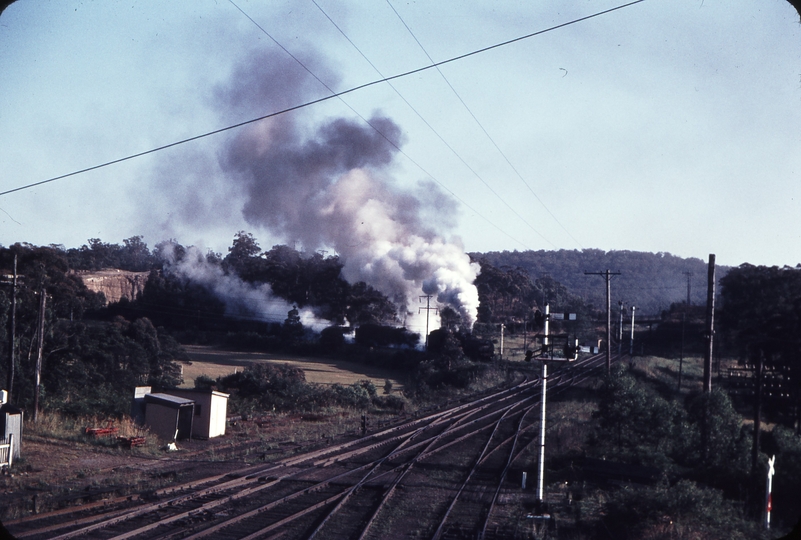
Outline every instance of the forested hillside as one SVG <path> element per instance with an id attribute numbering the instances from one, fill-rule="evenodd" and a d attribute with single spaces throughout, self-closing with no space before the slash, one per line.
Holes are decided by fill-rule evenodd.
<path id="1" fill-rule="evenodd" d="M 708 261 L 694 258 L 684 258 L 665 253 L 655 253 L 628 251 L 605 251 L 594 249 L 580 250 L 491 252 L 470 254 L 474 260 L 484 260 L 496 267 L 520 268 L 527 272 L 532 281 L 545 277 L 549 277 L 565 286 L 571 293 L 599 309 L 605 305 L 605 286 L 603 277 L 585 274 L 585 272 L 603 272 L 607 269 L 621 274 L 614 277 L 612 283 L 612 302 L 615 306 L 620 300 L 629 306 L 634 305 L 644 315 L 656 315 L 669 308 L 672 303 L 686 302 L 688 289 L 688 272 L 691 304 L 706 304 Z M 718 266 L 716 272 L 718 280 L 728 272 L 729 267 Z"/>

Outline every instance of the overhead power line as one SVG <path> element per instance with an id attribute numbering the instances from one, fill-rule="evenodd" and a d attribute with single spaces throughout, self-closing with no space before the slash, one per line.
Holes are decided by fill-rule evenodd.
<path id="1" fill-rule="evenodd" d="M 534 37 L 641 3 L 646 0 L 634 0 L 634 1 L 547 28 L 479 49 L 425 66 L 380 79 L 372 81 L 338 92 L 251 119 L 153 148 L 65 174 L 0 192 L 0 196 L 6 195 L 113 165 L 215 135 L 307 107 L 349 94 L 382 83 L 405 77 L 470 57 Z"/>
<path id="2" fill-rule="evenodd" d="M 520 180 L 528 189 L 545 210 L 579 247 L 584 248 L 581 244 L 565 227 L 540 198 L 496 142 L 456 89 L 451 83 L 440 68 L 436 67 L 437 71 L 444 81 L 473 120 Z M 435 64 L 434 60 L 403 18 L 393 5 L 390 0 L 385 1 L 432 64 Z M 518 217 L 547 242 L 555 247 L 553 243 L 548 240 L 525 219 L 521 216 L 504 201 L 504 202 Z M 493 193 L 496 192 L 490 188 Z"/>
<path id="3" fill-rule="evenodd" d="M 527 249 L 531 249 L 526 244 L 518 240 L 502 229 L 470 205 L 432 175 L 416 161 L 412 158 L 372 123 L 347 102 L 341 95 L 338 99 L 398 152 L 405 157 L 425 174 L 462 204 L 471 210 L 500 232 Z M 307 66 L 299 58 L 294 55 L 238 5 L 233 0 L 229 0 L 229 2 L 299 65 L 333 95 L 335 92 Z M 312 0 L 317 7 L 363 56 L 369 62 L 366 57 L 322 9 L 317 3 Z M 373 66 L 382 78 L 385 76 Z M 391 87 L 397 91 L 391 82 L 387 82 Z"/>
<path id="4" fill-rule="evenodd" d="M 421 114 L 403 95 L 392 82 L 386 82 L 400 98 L 453 154 L 502 202 L 544 240 L 555 247 L 551 242 L 532 226 L 509 205 L 462 157 Z M 449 193 L 458 201 L 500 232 L 527 249 L 531 249 L 528 245 L 514 237 L 476 209 L 472 207 L 436 178 L 405 152 L 387 139 L 398 151 L 425 174 Z M 314 4 L 321 12 L 372 68 L 383 79 L 385 76 L 337 24 L 316 1 L 312 0 Z M 371 123 L 367 122 L 374 129 L 380 133 Z"/>

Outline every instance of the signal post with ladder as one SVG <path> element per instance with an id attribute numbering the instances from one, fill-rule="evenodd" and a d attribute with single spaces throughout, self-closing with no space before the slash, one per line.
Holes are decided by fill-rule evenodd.
<path id="1" fill-rule="evenodd" d="M 544 333 L 542 337 L 542 347 L 538 358 L 541 362 L 541 382 L 542 388 L 540 430 L 540 447 L 539 454 L 536 499 L 540 509 L 540 519 L 550 519 L 549 515 L 544 512 L 544 481 L 545 447 L 546 401 L 547 387 L 547 361 L 571 362 L 577 360 L 580 348 L 576 337 L 572 345 L 567 341 L 564 351 L 565 357 L 554 357 L 551 341 L 550 326 L 550 320 L 576 320 L 576 314 L 550 313 L 550 306 L 546 303 L 544 318 Z M 528 350 L 525 357 L 525 361 L 531 361 L 534 356 L 534 351 Z M 564 337 L 569 339 L 567 335 L 558 337 Z"/>

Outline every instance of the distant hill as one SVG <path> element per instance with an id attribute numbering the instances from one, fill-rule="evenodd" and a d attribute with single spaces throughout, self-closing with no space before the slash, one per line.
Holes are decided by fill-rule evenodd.
<path id="1" fill-rule="evenodd" d="M 491 264 L 498 267 L 518 267 L 524 269 L 533 280 L 547 275 L 566 286 L 570 293 L 580 296 L 597 308 L 605 307 L 605 279 L 601 276 L 585 275 L 585 272 L 603 272 L 607 270 L 622 273 L 612 278 L 611 297 L 614 312 L 621 300 L 628 306 L 634 305 L 642 315 L 656 315 L 669 308 L 672 303 L 687 302 L 688 277 L 685 273 L 690 272 L 690 300 L 692 305 L 706 305 L 708 262 L 697 258 L 684 258 L 665 253 L 658 253 L 627 251 L 605 251 L 593 249 L 580 250 L 491 252 L 483 253 L 469 253 L 475 260 L 485 259 Z M 731 267 L 717 266 L 715 275 L 718 280 L 726 274 Z"/>

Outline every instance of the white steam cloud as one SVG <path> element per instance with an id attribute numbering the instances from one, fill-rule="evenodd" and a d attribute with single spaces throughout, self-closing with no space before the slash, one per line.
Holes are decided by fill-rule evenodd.
<path id="1" fill-rule="evenodd" d="M 234 275 L 226 274 L 219 265 L 207 262 L 206 258 L 198 248 L 190 247 L 179 261 L 172 245 L 168 244 L 163 246 L 163 253 L 166 260 L 164 272 L 190 281 L 206 288 L 225 304 L 227 316 L 238 318 L 254 318 L 261 321 L 281 323 L 287 318 L 288 312 L 295 307 L 279 297 L 274 296 L 268 284 L 253 285 L 245 282 Z M 319 331 L 331 325 L 330 321 L 319 318 L 308 308 L 299 309 L 299 315 L 303 326 Z"/>
<path id="2" fill-rule="evenodd" d="M 387 171 L 404 139 L 400 129 L 391 119 L 375 113 L 367 123 L 339 118 L 302 130 L 296 115 L 284 115 L 246 128 L 230 141 L 221 158 L 222 169 L 244 186 L 248 198 L 242 211 L 249 222 L 264 226 L 287 239 L 300 240 L 306 249 L 335 248 L 343 264 L 343 277 L 351 282 L 364 281 L 386 294 L 400 306 L 402 317 L 407 321 L 416 314 L 419 296 L 432 294 L 439 303 L 451 306 L 458 311 L 469 329 L 475 321 L 478 305 L 478 294 L 474 283 L 479 267 L 471 263 L 462 246 L 450 242 L 424 224 L 423 216 L 442 195 L 432 184 L 425 185 L 427 193 L 417 193 L 395 186 Z M 236 108 L 249 99 L 270 102 L 286 100 L 287 94 L 303 97 L 305 88 L 292 77 L 282 77 L 287 66 L 266 58 L 254 65 L 255 72 L 242 67 L 236 89 L 245 79 L 258 91 L 249 97 L 240 90 L 219 93 L 221 97 L 228 97 L 230 106 Z M 445 213 L 450 207 L 433 209 Z"/>
<path id="3" fill-rule="evenodd" d="M 399 307 L 399 317 L 416 331 L 424 331 L 426 312 L 418 313 L 421 295 L 432 295 L 432 308 L 437 303 L 455 308 L 467 328 L 471 328 L 477 316 L 478 294 L 474 283 L 479 267 L 471 262 L 460 242 L 447 240 L 441 224 L 454 222 L 455 203 L 430 181 L 405 189 L 395 184 L 390 170 L 405 138 L 399 126 L 379 112 L 367 120 L 340 118 L 311 121 L 312 107 L 252 124 L 238 131 L 218 153 L 219 170 L 241 201 L 242 216 L 253 226 L 266 228 L 286 243 L 300 242 L 305 250 L 335 249 L 343 265 L 343 277 L 351 282 L 364 281 L 390 297 Z M 320 86 L 294 61 L 280 54 L 252 53 L 232 73 L 230 83 L 216 90 L 214 100 L 224 117 L 231 120 L 249 118 L 285 108 L 319 96 Z M 312 52 L 301 55 L 305 64 L 332 87 L 337 85 L 321 56 Z M 199 209 L 185 204 L 178 211 L 192 213 Z M 203 192 L 203 185 L 195 185 L 194 193 Z M 438 327 L 435 317 L 430 329 Z"/>

